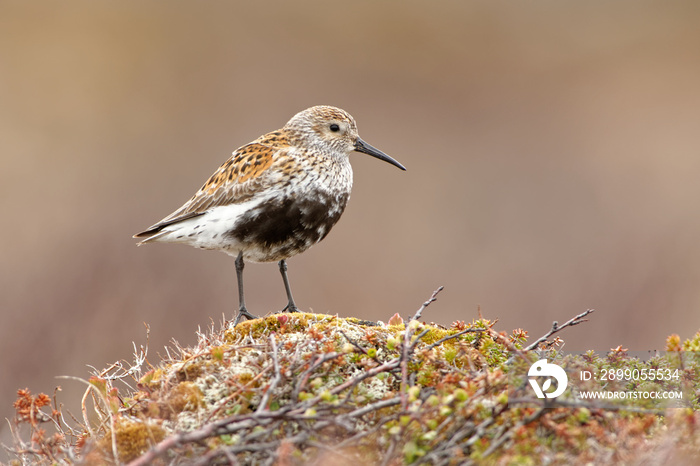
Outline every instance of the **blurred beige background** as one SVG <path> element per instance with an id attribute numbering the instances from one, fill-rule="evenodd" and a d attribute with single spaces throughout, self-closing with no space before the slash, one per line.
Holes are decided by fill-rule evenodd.
<path id="1" fill-rule="evenodd" d="M 439 284 L 446 288 L 424 317 L 442 324 L 477 318 L 477 306 L 505 332 L 523 326 L 533 338 L 587 308 L 597 309 L 589 323 L 565 331 L 566 350 L 607 349 L 620 345 L 635 350 L 662 349 L 668 333 L 691 337 L 700 327 L 700 2 L 518 2 L 476 1 L 242 2 L 127 1 L 113 2 L 0 2 L 0 235 L 0 417 L 10 416 L 16 388 L 52 393 L 54 385 L 64 386 L 63 400 L 74 410 L 79 383 L 54 379 L 58 375 L 88 376 L 87 364 L 99 367 L 131 355 L 131 342 L 145 343 L 144 321 L 151 325 L 151 363 L 172 337 L 186 345 L 195 343 L 194 330 L 233 315 L 237 300 L 233 259 L 223 254 L 167 244 L 136 248 L 131 237 L 183 204 L 236 147 L 284 124 L 295 112 L 316 104 L 338 105 L 356 116 L 362 137 L 408 166 L 406 173 L 361 154 L 354 154 L 355 186 L 349 208 L 326 241 L 289 261 L 290 279 L 300 308 L 385 321 L 395 312 L 411 315 Z M 251 265 L 245 270 L 249 310 L 258 314 L 281 308 L 286 300 L 275 264 Z"/>

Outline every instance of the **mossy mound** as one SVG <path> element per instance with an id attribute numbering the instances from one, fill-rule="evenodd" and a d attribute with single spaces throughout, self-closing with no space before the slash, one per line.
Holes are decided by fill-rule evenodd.
<path id="1" fill-rule="evenodd" d="M 24 392 L 24 419 L 18 414 L 17 422 L 31 425 L 32 441 L 16 444 L 18 459 L 43 464 L 76 462 L 150 464 L 351 464 L 359 462 L 366 464 L 635 464 L 670 455 L 679 463 L 700 456 L 698 401 L 699 360 L 689 350 L 700 341 L 700 334 L 683 344 L 676 336 L 668 337 L 667 353 L 645 362 L 628 356 L 621 347 L 607 355 L 562 356 L 555 349 L 560 340 L 543 341 L 536 352 L 523 350 L 528 334 L 521 329 L 508 334 L 496 332 L 491 321 L 456 322 L 449 328 L 392 318 L 390 325 L 317 314 L 280 314 L 198 334 L 197 346 L 175 349 L 174 355 L 145 372 L 145 357 L 137 355 L 137 363 L 117 376 L 107 370 L 89 381 L 101 418 L 89 425 L 68 427 L 55 408 L 48 416 L 59 428 L 58 437 L 49 437 L 40 428 L 43 418 L 36 416 L 50 401 L 30 409 L 36 397 Z M 665 405 L 643 400 L 615 404 L 578 400 L 571 396 L 545 401 L 537 399 L 527 385 L 526 368 L 543 357 L 598 371 L 622 367 L 679 369 L 678 386 L 684 390 L 683 408 L 662 409 Z M 119 394 L 116 385 L 132 376 L 136 386 Z M 588 388 L 601 387 L 601 381 L 590 381 Z M 654 380 L 655 389 L 670 388 Z M 635 389 L 620 382 L 616 388 Z"/>

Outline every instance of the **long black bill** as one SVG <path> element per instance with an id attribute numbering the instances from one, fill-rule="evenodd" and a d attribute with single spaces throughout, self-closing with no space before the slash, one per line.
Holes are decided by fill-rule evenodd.
<path id="1" fill-rule="evenodd" d="M 403 165 L 391 157 L 367 143 L 362 140 L 359 137 L 355 143 L 355 151 L 367 154 L 384 161 L 389 163 L 405 171 L 406 169 Z"/>

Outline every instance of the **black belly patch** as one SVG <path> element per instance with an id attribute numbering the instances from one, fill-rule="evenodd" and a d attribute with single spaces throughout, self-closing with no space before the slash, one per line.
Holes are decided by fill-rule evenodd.
<path id="1" fill-rule="evenodd" d="M 344 209 L 347 200 L 347 196 L 337 200 L 329 198 L 302 199 L 288 198 L 273 201 L 255 208 L 242 215 L 235 228 L 227 234 L 244 244 L 255 245 L 276 255 L 288 257 L 304 250 L 323 239 L 338 220 Z"/>

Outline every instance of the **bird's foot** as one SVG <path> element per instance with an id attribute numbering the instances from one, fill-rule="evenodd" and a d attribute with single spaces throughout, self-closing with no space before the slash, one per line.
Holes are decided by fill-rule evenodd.
<path id="1" fill-rule="evenodd" d="M 242 317 L 246 317 L 249 320 L 255 319 L 258 318 L 258 317 L 249 313 L 245 307 L 241 307 L 238 311 L 238 313 L 234 322 L 234 328 L 239 323 Z"/>
<path id="2" fill-rule="evenodd" d="M 297 306 L 293 302 L 289 302 L 281 311 L 278 312 L 283 313 L 287 312 L 290 313 L 300 312 Z"/>

